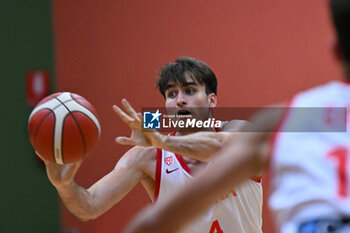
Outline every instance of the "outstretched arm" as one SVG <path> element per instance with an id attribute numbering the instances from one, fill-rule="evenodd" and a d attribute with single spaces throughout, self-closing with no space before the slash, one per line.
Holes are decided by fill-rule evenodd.
<path id="1" fill-rule="evenodd" d="M 90 187 L 91 188 L 86 189 L 80 186 L 74 181 L 74 177 L 82 161 L 76 164 L 58 165 L 52 162 L 45 161 L 48 176 L 52 184 L 54 185 L 66 207 L 76 216 L 83 221 L 85 221 L 96 218 L 116 204 L 135 186 L 144 178 L 147 176 L 143 171 L 143 167 L 148 163 L 146 153 L 156 153 L 155 148 L 144 148 L 136 147 L 129 150 L 118 162 L 113 170 Z"/>
<path id="2" fill-rule="evenodd" d="M 116 141 L 121 144 L 128 145 L 153 146 L 179 154 L 185 155 L 188 157 L 203 161 L 208 161 L 214 153 L 220 150 L 227 142 L 235 139 L 241 135 L 241 131 L 251 123 L 241 120 L 234 120 L 229 122 L 222 128 L 221 132 L 199 132 L 183 136 L 167 136 L 163 135 L 156 130 L 143 130 L 142 125 L 141 118 L 127 101 L 123 98 L 122 102 L 125 112 L 115 105 L 112 107 L 122 120 L 131 128 L 132 132 L 131 137 L 117 137 Z"/>
<path id="3" fill-rule="evenodd" d="M 218 132 L 199 132 L 183 136 L 168 136 L 162 135 L 161 139 L 156 141 L 157 147 L 179 154 L 185 155 L 191 158 L 203 161 L 208 161 L 212 159 L 212 156 L 226 145 L 228 141 L 236 140 L 242 133 L 237 132 L 249 123 L 243 121 L 231 121 L 225 125 L 224 131 Z"/>

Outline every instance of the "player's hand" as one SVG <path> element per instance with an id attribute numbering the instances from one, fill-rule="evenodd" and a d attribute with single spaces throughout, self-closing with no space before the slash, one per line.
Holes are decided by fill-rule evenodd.
<path id="1" fill-rule="evenodd" d="M 130 137 L 126 137 L 122 136 L 116 138 L 116 142 L 124 145 L 151 146 L 158 146 L 161 142 L 164 136 L 156 130 L 152 129 L 146 130 L 142 128 L 142 116 L 135 111 L 125 98 L 124 100 L 123 98 L 122 103 L 124 111 L 114 104 L 113 109 L 121 119 L 129 126 L 132 131 Z"/>
<path id="2" fill-rule="evenodd" d="M 47 174 L 50 181 L 57 189 L 61 186 L 69 185 L 73 180 L 82 162 L 82 160 L 78 160 L 80 161 L 74 163 L 61 165 L 57 164 L 54 162 L 45 160 L 36 150 L 35 152 L 40 159 L 45 163 L 46 167 Z"/>

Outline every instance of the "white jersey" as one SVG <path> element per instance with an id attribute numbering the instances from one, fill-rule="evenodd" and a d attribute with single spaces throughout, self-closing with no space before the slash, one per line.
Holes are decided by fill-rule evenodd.
<path id="1" fill-rule="evenodd" d="M 275 221 L 279 231 L 283 233 L 295 233 L 302 222 L 325 218 L 332 218 L 350 216 L 350 160 L 349 156 L 350 150 L 349 116 L 346 123 L 346 109 L 342 109 L 344 114 L 335 114 L 331 107 L 350 107 L 350 84 L 338 82 L 331 82 L 301 93 L 294 97 L 286 113 L 274 140 L 270 161 L 271 175 L 271 192 L 269 202 L 270 208 L 275 216 Z M 295 107 L 322 107 L 321 111 L 311 116 L 307 114 L 295 121 Z M 314 132 L 318 129 L 338 129 L 342 124 L 347 132 Z M 299 127 L 305 132 L 287 132 L 294 127 Z"/>
<path id="2" fill-rule="evenodd" d="M 259 176 L 257 178 L 248 181 L 236 189 L 230 194 L 220 200 L 215 204 L 205 213 L 194 221 L 187 227 L 180 232 L 185 233 L 258 233 L 262 232 L 262 188 Z M 156 183 L 156 193 L 155 198 L 158 203 L 164 201 L 177 190 L 192 178 L 191 171 L 181 155 L 178 155 L 171 152 L 158 149 L 157 158 Z"/>

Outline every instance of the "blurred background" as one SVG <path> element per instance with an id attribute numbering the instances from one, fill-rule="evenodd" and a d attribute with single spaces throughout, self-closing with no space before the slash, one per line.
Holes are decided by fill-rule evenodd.
<path id="1" fill-rule="evenodd" d="M 73 233 L 120 232 L 133 215 L 149 202 L 146 192 L 139 185 L 122 201 L 98 219 L 82 223 L 65 209 L 47 178 L 44 167 L 35 156 L 27 135 L 28 116 L 39 98 L 52 92 L 67 91 L 78 93 L 88 99 L 98 111 L 102 128 L 102 137 L 79 171 L 75 180 L 87 188 L 112 169 L 120 157 L 129 147 L 117 145 L 114 141 L 115 136 L 129 135 L 129 129 L 112 111 L 112 104 L 120 104 L 121 98 L 127 98 L 138 111 L 143 107 L 163 106 L 164 100 L 155 87 L 157 78 L 157 72 L 160 67 L 182 55 L 195 57 L 207 63 L 218 76 L 218 107 L 258 107 L 287 100 L 296 92 L 341 76 L 332 53 L 333 34 L 329 18 L 326 1 L 312 0 L 277 1 L 271 0 L 251 0 L 247 1 L 229 0 L 134 0 L 71 1 L 65 0 L 0 0 L 0 93 L 1 109 L 0 172 L 1 191 L 0 202 L 0 232 Z M 274 232 L 270 216 L 264 203 L 264 232 L 270 233 Z M 264 174 L 265 200 L 268 195 L 268 175 Z"/>

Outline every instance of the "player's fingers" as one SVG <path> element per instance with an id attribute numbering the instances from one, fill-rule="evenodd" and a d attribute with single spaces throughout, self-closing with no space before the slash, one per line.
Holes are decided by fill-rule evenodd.
<path id="1" fill-rule="evenodd" d="M 130 116 L 134 118 L 135 119 L 140 120 L 140 119 L 137 113 L 132 107 L 126 99 L 124 99 L 123 98 L 122 103 L 126 111 L 129 115 Z"/>
<path id="2" fill-rule="evenodd" d="M 139 118 L 140 121 L 143 122 L 143 117 L 142 113 L 138 112 L 137 113 L 137 114 Z"/>
<path id="3" fill-rule="evenodd" d="M 129 116 L 118 107 L 119 106 L 113 105 L 113 109 L 124 122 L 128 124 L 130 122 L 134 120 L 134 119 Z"/>
<path id="4" fill-rule="evenodd" d="M 135 145 L 134 141 L 129 138 L 120 136 L 121 137 L 118 137 L 114 140 L 118 143 L 124 145 Z"/>

